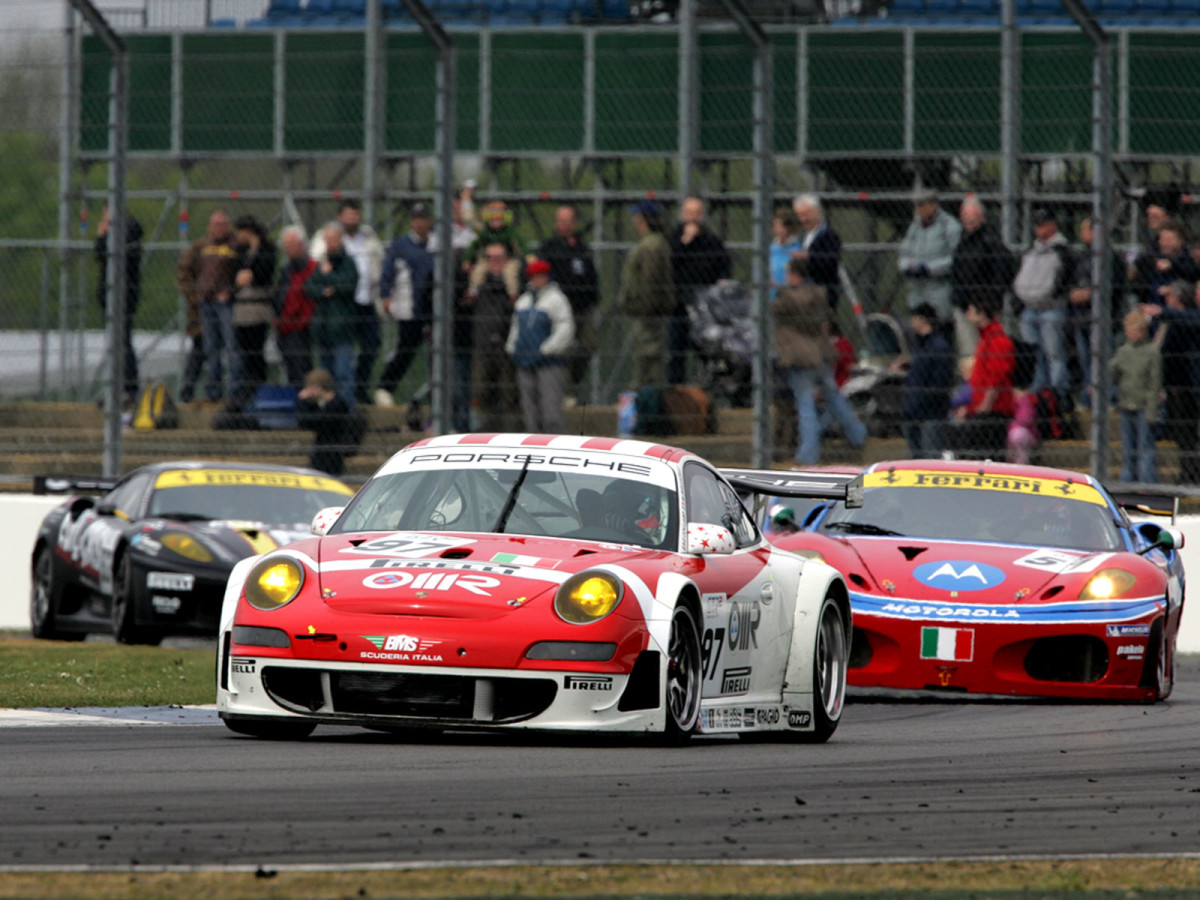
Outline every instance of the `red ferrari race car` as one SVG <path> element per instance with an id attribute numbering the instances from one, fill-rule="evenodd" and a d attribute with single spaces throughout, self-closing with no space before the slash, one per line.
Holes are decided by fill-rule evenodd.
<path id="1" fill-rule="evenodd" d="M 676 738 L 695 733 L 779 734 L 801 741 L 825 741 L 834 733 L 842 713 L 851 621 L 847 587 L 837 570 L 766 542 L 729 481 L 702 459 L 681 449 L 629 440 L 561 435 L 451 435 L 417 442 L 398 453 L 369 480 L 348 505 L 319 513 L 312 526 L 317 536 L 238 564 L 227 585 L 220 629 L 217 703 L 220 716 L 233 732 L 268 738 L 304 737 L 320 724 L 347 724 L 400 733 L 417 728 L 534 729 L 665 733 Z M 846 498 L 846 486 L 815 484 L 804 489 L 827 498 Z"/>
<path id="2" fill-rule="evenodd" d="M 1184 537 L 1177 528 L 1130 520 L 1122 504 L 1093 478 L 1073 471 L 985 462 L 914 460 L 874 464 L 861 475 L 862 505 L 856 509 L 830 502 L 812 510 L 800 531 L 775 531 L 769 536 L 780 546 L 820 558 L 844 573 L 850 585 L 854 624 L 848 683 L 853 686 L 986 694 L 1144 701 L 1164 700 L 1172 691 L 1174 649 L 1184 603 L 1184 575 L 1179 553 Z M 1163 512 L 1173 514 L 1174 498 L 1157 498 Z"/>

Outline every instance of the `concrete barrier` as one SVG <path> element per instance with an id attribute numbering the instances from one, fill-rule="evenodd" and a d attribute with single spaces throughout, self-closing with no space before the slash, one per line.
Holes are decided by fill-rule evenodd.
<path id="1" fill-rule="evenodd" d="M 31 570 L 31 552 L 38 527 L 48 511 L 63 502 L 61 497 L 15 495 L 0 495 L 0 569 L 11 587 L 0 596 L 0 629 L 26 629 L 30 626 L 28 617 Z M 1193 579 L 1200 582 L 1200 516 L 1184 516 L 1177 520 L 1187 539 L 1183 553 L 1185 571 L 1193 573 Z M 1180 653 L 1200 653 L 1200 612 L 1195 611 L 1200 599 L 1194 597 L 1186 606 L 1177 646 Z"/>

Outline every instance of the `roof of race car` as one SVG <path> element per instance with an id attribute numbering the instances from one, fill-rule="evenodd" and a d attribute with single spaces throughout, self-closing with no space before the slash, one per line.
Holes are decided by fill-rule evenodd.
<path id="1" fill-rule="evenodd" d="M 126 477 L 137 472 L 159 472 L 178 469 L 185 470 L 210 469 L 264 471 L 303 475 L 313 475 L 326 476 L 323 472 L 305 467 L 266 463 L 224 461 L 181 460 L 177 461 L 163 461 L 151 463 L 129 472 Z"/>
<path id="2" fill-rule="evenodd" d="M 687 458 L 700 458 L 695 454 L 677 447 L 624 438 L 518 433 L 473 433 L 447 435 L 423 439 L 409 445 L 398 453 L 426 447 L 439 447 L 477 445 L 504 447 L 534 447 L 561 450 L 610 452 L 627 455 L 650 457 L 677 464 Z"/>

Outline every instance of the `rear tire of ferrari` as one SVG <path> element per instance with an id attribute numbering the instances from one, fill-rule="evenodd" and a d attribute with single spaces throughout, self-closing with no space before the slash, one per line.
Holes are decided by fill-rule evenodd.
<path id="1" fill-rule="evenodd" d="M 136 625 L 134 617 L 134 590 L 131 565 L 128 552 L 123 552 L 118 560 L 114 580 L 112 607 L 113 635 L 119 643 L 153 645 L 160 643 L 162 636 L 151 629 Z"/>
<path id="2" fill-rule="evenodd" d="M 227 717 L 222 719 L 226 727 L 235 733 L 266 740 L 299 740 L 308 737 L 316 727 L 316 723 L 303 720 L 269 717 L 255 718 Z"/>
<path id="3" fill-rule="evenodd" d="M 62 631 L 57 625 L 55 614 L 56 600 L 53 581 L 53 561 L 51 549 L 46 545 L 40 549 L 34 561 L 31 587 L 30 606 L 31 633 L 35 638 L 68 641 L 81 641 L 87 636 L 83 633 Z"/>
<path id="4" fill-rule="evenodd" d="M 827 595 L 822 603 L 814 649 L 813 694 L 813 732 L 796 732 L 796 738 L 803 743 L 825 743 L 837 729 L 844 708 L 849 647 L 842 609 L 831 595 Z"/>
<path id="5" fill-rule="evenodd" d="M 667 657 L 667 667 L 664 703 L 666 713 L 665 736 L 671 740 L 684 740 L 695 730 L 698 721 L 702 686 L 702 668 L 700 635 L 694 614 L 687 604 L 679 603 L 672 615 Z"/>

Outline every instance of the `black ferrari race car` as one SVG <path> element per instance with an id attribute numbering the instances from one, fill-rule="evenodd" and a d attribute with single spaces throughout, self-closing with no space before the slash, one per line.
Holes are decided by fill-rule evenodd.
<path id="1" fill-rule="evenodd" d="M 202 462 L 163 462 L 137 469 L 114 483 L 101 497 L 73 496 L 49 513 L 40 527 L 32 554 L 31 624 L 34 637 L 81 641 L 88 633 L 110 633 L 125 643 L 156 643 L 168 635 L 215 636 L 227 577 L 236 562 L 309 535 L 314 514 L 325 507 L 344 505 L 354 492 L 344 484 L 315 470 L 281 466 Z M 73 487 L 70 479 L 58 489 Z"/>

